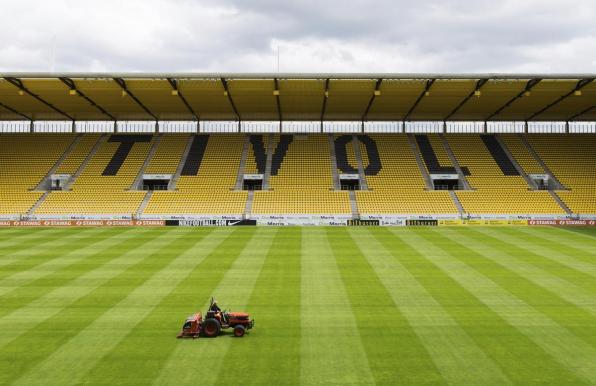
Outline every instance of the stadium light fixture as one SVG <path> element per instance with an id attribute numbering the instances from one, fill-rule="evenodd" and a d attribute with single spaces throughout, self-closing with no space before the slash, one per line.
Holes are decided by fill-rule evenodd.
<path id="1" fill-rule="evenodd" d="M 273 91 L 273 95 L 275 96 L 279 96 L 280 95 L 280 91 L 276 89 L 276 90 Z"/>
<path id="2" fill-rule="evenodd" d="M 482 94 L 483 93 L 479 90 L 475 90 L 474 93 L 474 94 L 476 97 L 480 97 Z"/>
<path id="3" fill-rule="evenodd" d="M 582 96 L 582 91 L 580 90 L 575 90 L 574 92 L 574 96 Z"/>
<path id="4" fill-rule="evenodd" d="M 428 97 L 429 95 L 430 97 L 430 91 L 425 91 L 424 94 L 424 96 Z"/>
<path id="5" fill-rule="evenodd" d="M 375 90 L 374 93 L 375 96 L 381 96 L 381 91 L 379 90 Z"/>
<path id="6" fill-rule="evenodd" d="M 69 91 L 69 95 L 72 96 L 76 96 L 77 94 L 77 90 L 73 89 L 70 89 Z"/>
<path id="7" fill-rule="evenodd" d="M 531 91 L 528 90 L 524 92 L 524 96 L 527 97 L 531 96 Z"/>
<path id="8" fill-rule="evenodd" d="M 174 89 L 175 90 L 171 90 L 171 96 L 178 96 L 179 94 L 178 90 Z"/>
<path id="9" fill-rule="evenodd" d="M 124 90 L 121 91 L 121 96 L 123 97 L 127 96 L 127 92 Z"/>
<path id="10" fill-rule="evenodd" d="M 18 90 L 18 95 L 20 96 L 24 96 L 24 94 L 25 94 L 23 90 Z"/>

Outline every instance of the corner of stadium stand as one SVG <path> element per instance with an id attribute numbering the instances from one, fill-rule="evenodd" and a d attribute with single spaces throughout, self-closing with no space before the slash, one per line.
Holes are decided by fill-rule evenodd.
<path id="1" fill-rule="evenodd" d="M 535 221 L 596 221 L 596 74 L 322 74 L 46 73 L 4 73 L 0 79 L 0 224 L 152 224 L 367 225 L 393 225 L 496 220 L 508 223 Z"/>

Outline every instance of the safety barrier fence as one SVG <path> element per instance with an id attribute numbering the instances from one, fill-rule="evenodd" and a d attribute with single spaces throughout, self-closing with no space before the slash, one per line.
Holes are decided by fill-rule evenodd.
<path id="1" fill-rule="evenodd" d="M 529 121 L 424 121 L 116 121 L 26 121 L 0 121 L 0 133 L 106 133 L 112 132 L 127 133 L 248 133 L 406 133 L 563 133 L 580 133 L 591 134 L 596 133 L 596 121 Z"/>

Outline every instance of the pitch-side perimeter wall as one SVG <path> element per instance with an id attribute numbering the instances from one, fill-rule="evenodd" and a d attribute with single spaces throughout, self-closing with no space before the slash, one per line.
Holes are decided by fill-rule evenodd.
<path id="1" fill-rule="evenodd" d="M 533 218 L 526 216 L 501 216 L 470 218 L 460 218 L 444 216 L 407 216 L 371 215 L 361 218 L 355 219 L 350 216 L 312 215 L 264 215 L 253 218 L 243 219 L 239 217 L 229 218 L 225 216 L 216 217 L 198 216 L 161 219 L 115 219 L 95 218 L 73 219 L 69 218 L 39 219 L 0 219 L 0 227 L 76 227 L 87 226 L 91 227 L 112 226 L 251 226 L 257 225 L 262 226 L 596 226 L 596 216 L 580 218 L 550 217 Z"/>

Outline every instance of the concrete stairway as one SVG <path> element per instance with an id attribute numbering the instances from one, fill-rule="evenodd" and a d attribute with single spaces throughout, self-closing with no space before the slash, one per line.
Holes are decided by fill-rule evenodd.
<path id="1" fill-rule="evenodd" d="M 64 191 L 69 190 L 76 180 L 83 172 L 88 164 L 97 152 L 101 146 L 108 138 L 108 134 L 103 134 L 98 140 L 90 152 L 81 164 L 75 173 L 63 188 Z"/>
<path id="2" fill-rule="evenodd" d="M 38 184 L 34 190 L 46 190 L 49 186 L 49 180 L 50 178 L 70 154 L 80 141 L 82 137 L 82 134 L 78 134 L 70 144 L 62 155 L 44 177 Z"/>
<path id="3" fill-rule="evenodd" d="M 248 192 L 247 200 L 246 202 L 244 214 L 244 218 L 247 219 L 249 218 L 252 212 L 252 206 L 254 198 L 254 192 L 255 191 L 251 190 L 249 191 Z"/>
<path id="4" fill-rule="evenodd" d="M 463 172 L 461 167 L 452 150 L 447 140 L 443 134 L 439 134 L 444 148 L 450 160 L 458 175 L 459 179 L 462 183 L 464 190 L 472 190 L 472 189 Z"/>
<path id="5" fill-rule="evenodd" d="M 465 211 L 460 201 L 455 192 L 456 191 L 450 190 L 449 189 L 449 193 L 455 205 L 458 209 L 460 216 L 464 216 L 465 215 Z"/>
<path id="6" fill-rule="evenodd" d="M 349 191 L 350 205 L 351 205 L 352 217 L 354 219 L 358 219 L 360 218 L 358 209 L 355 191 L 351 191 L 353 190 Z"/>
<path id="7" fill-rule="evenodd" d="M 551 196 L 565 212 L 569 215 L 573 215 L 573 213 L 570 208 L 566 205 L 556 193 L 555 191 L 551 190 L 548 191 Z"/>
<path id="8" fill-rule="evenodd" d="M 153 194 L 153 191 L 149 190 L 145 195 L 143 200 L 136 212 L 135 216 L 138 218 L 142 215 L 148 204 Z"/>
<path id="9" fill-rule="evenodd" d="M 182 170 L 185 164 L 191 148 L 194 139 L 194 135 L 190 135 L 186 147 L 180 160 L 177 168 L 168 185 L 168 190 L 176 190 L 176 186 L 182 172 Z"/>
<path id="10" fill-rule="evenodd" d="M 411 134 L 406 134 L 413 154 L 426 185 L 427 190 L 435 190 L 430 176 L 425 166 L 423 161 L 418 147 L 415 140 L 414 136 Z"/>
<path id="11" fill-rule="evenodd" d="M 567 190 L 560 182 L 544 162 L 539 156 L 527 140 L 527 138 L 522 134 L 518 134 L 519 138 L 532 156 L 538 163 L 549 177 L 550 180 L 554 182 L 555 186 L 555 190 Z"/>
<path id="12" fill-rule="evenodd" d="M 274 150 L 273 149 L 274 135 L 270 133 L 268 142 L 266 163 L 265 174 L 263 180 L 263 190 L 269 190 L 269 182 L 271 174 L 273 154 Z"/>
<path id="13" fill-rule="evenodd" d="M 331 169 L 333 181 L 333 186 L 335 190 L 341 190 L 337 164 L 337 159 L 336 155 L 334 138 L 333 134 L 328 134 L 329 147 L 331 162 Z"/>
<path id="14" fill-rule="evenodd" d="M 150 150 L 147 155 L 145 160 L 138 173 L 130 189 L 131 190 L 142 190 L 142 184 L 143 176 L 147 167 L 153 158 L 156 152 L 162 137 L 162 134 L 158 134 L 154 140 Z"/>
<path id="15" fill-rule="evenodd" d="M 38 200 L 29 210 L 27 213 L 27 215 L 28 217 L 33 215 L 35 211 L 45 200 L 49 195 L 51 191 L 45 191 L 41 197 Z"/>
<path id="16" fill-rule="evenodd" d="M 538 187 L 534 181 L 528 176 L 521 166 L 513 156 L 505 144 L 499 136 L 495 134 L 494 136 L 496 140 L 500 145 L 506 155 L 509 159 L 511 163 L 517 171 L 524 179 L 530 188 L 534 190 L 538 190 Z"/>
<path id="17" fill-rule="evenodd" d="M 355 134 L 353 136 L 352 141 L 356 158 L 357 159 L 359 178 L 360 190 L 368 190 L 368 186 L 365 174 L 360 146 L 360 142 Z"/>
<path id="18" fill-rule="evenodd" d="M 250 136 L 246 134 L 241 156 L 240 163 L 238 169 L 236 181 L 235 186 L 236 191 L 242 190 L 243 186 L 243 180 L 245 172 L 245 168 L 249 150 L 250 142 Z"/>

